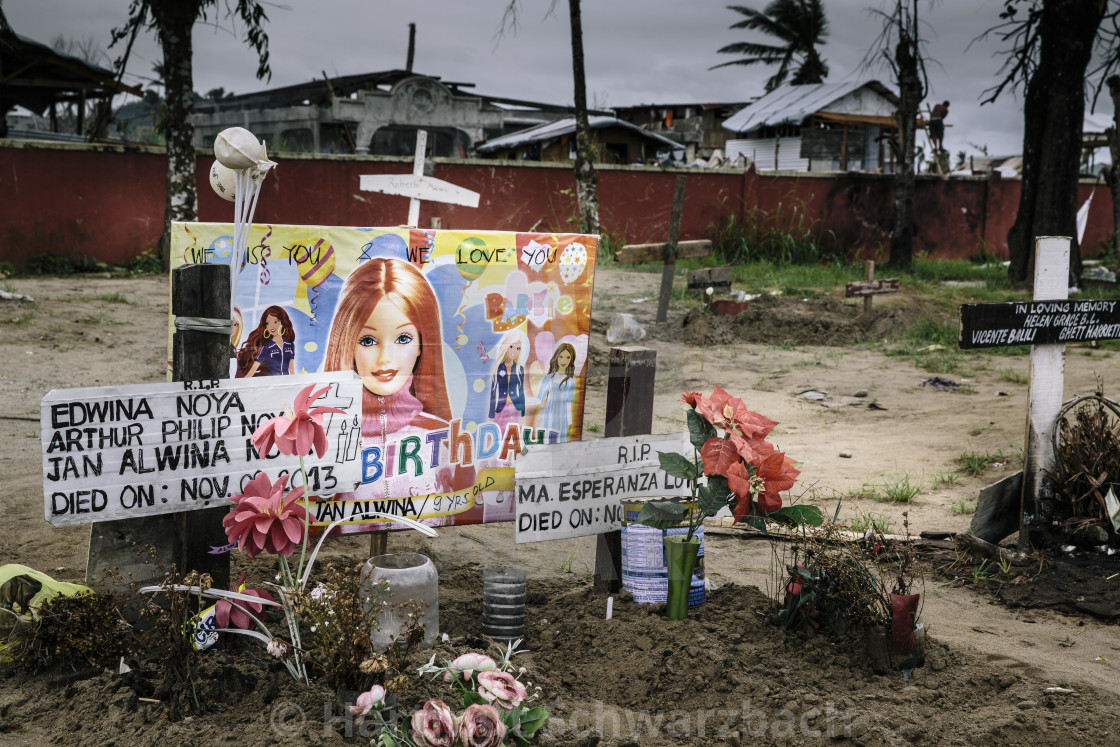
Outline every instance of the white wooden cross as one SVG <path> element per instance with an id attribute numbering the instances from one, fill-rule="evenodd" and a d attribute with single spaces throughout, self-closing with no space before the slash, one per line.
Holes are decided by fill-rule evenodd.
<path id="1" fill-rule="evenodd" d="M 1023 477 L 1023 507 L 1021 515 L 1020 548 L 1027 549 L 1029 541 L 1027 530 L 1032 518 L 1037 519 L 1039 496 L 1050 474 L 1057 474 L 1053 435 L 1063 400 L 1066 341 L 1088 341 L 1120 338 L 1120 301 L 1100 299 L 1068 300 L 1070 237 L 1037 237 L 1036 244 L 1033 302 L 962 304 L 958 343 L 961 348 L 997 347 L 1014 344 L 1031 344 L 1029 388 L 1029 404 Z"/>
<path id="2" fill-rule="evenodd" d="M 427 134 L 426 130 L 418 130 L 412 175 L 393 174 L 367 175 L 360 175 L 360 190 L 410 197 L 407 226 L 417 227 L 421 200 L 440 202 L 461 205 L 474 208 L 478 207 L 480 194 L 436 178 L 424 176 L 424 168 Z"/>

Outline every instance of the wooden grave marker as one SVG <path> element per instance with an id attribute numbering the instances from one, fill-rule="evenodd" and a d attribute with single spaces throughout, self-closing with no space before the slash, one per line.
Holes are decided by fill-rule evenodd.
<path id="1" fill-rule="evenodd" d="M 711 241 L 703 240 L 679 242 L 680 228 L 686 193 L 687 177 L 679 174 L 676 179 L 671 214 L 668 240 L 664 243 L 656 243 L 625 245 L 615 254 L 614 263 L 631 263 L 651 261 L 660 261 L 664 262 L 656 321 L 660 323 L 666 320 L 675 271 L 675 263 L 677 258 L 691 258 L 708 256 L 711 252 Z"/>
<path id="2" fill-rule="evenodd" d="M 299 457 L 277 454 L 259 457 L 250 440 L 256 429 L 270 418 L 284 413 L 300 390 L 312 384 L 331 387 L 315 404 L 345 409 L 345 414 L 329 413 L 323 417 L 329 447 L 321 460 L 315 454 L 304 460 L 311 494 L 331 494 L 352 489 L 361 480 L 360 429 L 351 424 L 361 418 L 361 380 L 352 371 L 317 374 L 53 390 L 41 400 L 44 488 L 44 518 L 55 526 L 140 518 L 230 506 L 229 497 L 242 493 L 246 483 L 262 470 L 276 480 L 283 474 L 294 474 L 289 484 L 299 488 Z M 225 536 L 218 521 L 219 535 L 206 537 L 212 542 Z"/>
<path id="3" fill-rule="evenodd" d="M 690 496 L 688 482 L 668 475 L 660 469 L 658 451 L 686 454 L 692 448 L 686 432 L 682 434 L 626 436 L 556 444 L 528 446 L 516 463 L 516 543 L 525 543 L 595 535 L 620 530 L 624 516 L 621 500 L 628 498 Z"/>
<path id="4" fill-rule="evenodd" d="M 849 282 L 846 286 L 846 297 L 850 298 L 857 297 L 863 297 L 863 313 L 871 312 L 873 295 L 896 293 L 899 289 L 899 278 L 875 280 L 874 275 L 875 262 L 870 260 L 865 262 L 865 280 Z"/>
<path id="5" fill-rule="evenodd" d="M 480 194 L 449 182 L 424 175 L 425 154 L 427 137 L 426 130 L 418 130 L 412 175 L 397 174 L 365 175 L 360 176 L 359 186 L 361 190 L 408 197 L 410 198 L 407 226 L 417 227 L 419 220 L 420 201 L 432 201 L 460 205 L 474 208 L 478 207 Z"/>
<path id="6" fill-rule="evenodd" d="M 712 288 L 714 294 L 729 293 L 732 285 L 732 268 L 728 266 L 713 268 L 707 268 L 689 271 L 687 275 L 687 291 L 690 293 L 705 294 L 708 288 Z"/>
<path id="7" fill-rule="evenodd" d="M 1025 457 L 1018 519 L 1020 549 L 1029 550 L 1031 525 L 1037 517 L 1040 500 L 1052 497 L 1054 489 L 1050 475 L 1056 473 L 1053 433 L 1062 404 L 1064 383 L 1065 342 L 1120 339 L 1120 301 L 1090 299 L 1073 301 L 1068 299 L 1069 237 L 1036 237 L 1033 301 L 961 305 L 958 344 L 961 349 L 1005 346 L 1015 344 L 1031 344 Z M 1003 538 L 982 537 L 994 543 Z"/>

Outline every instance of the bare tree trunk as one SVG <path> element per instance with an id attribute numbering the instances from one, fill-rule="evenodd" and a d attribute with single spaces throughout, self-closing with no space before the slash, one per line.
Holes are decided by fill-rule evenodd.
<path id="1" fill-rule="evenodd" d="M 908 268 L 912 264 L 913 248 L 913 206 L 916 179 L 915 156 L 916 123 L 920 105 L 924 95 L 924 89 L 919 70 L 916 8 L 912 29 L 900 7 L 897 11 L 898 41 L 895 51 L 895 60 L 898 78 L 900 103 L 898 112 L 899 150 L 895 183 L 895 198 L 890 239 L 889 266 L 896 269 Z"/>
<path id="2" fill-rule="evenodd" d="M 1105 179 L 1110 189 L 1112 197 L 1113 220 L 1112 249 L 1114 254 L 1120 251 L 1120 76 L 1113 75 L 1107 81 L 1114 108 L 1114 116 L 1113 125 L 1107 129 L 1106 133 L 1111 157 L 1111 164 L 1104 173 Z"/>
<path id="3" fill-rule="evenodd" d="M 1085 72 L 1091 57 L 1095 38 L 1107 4 L 1082 0 L 1044 0 L 1038 65 L 1027 86 L 1024 107 L 1025 117 L 1021 193 L 1017 217 L 1008 235 L 1010 260 L 1009 277 L 1013 283 L 1030 283 L 1034 273 L 1034 238 L 1038 236 L 1070 236 L 1072 240 L 1070 260 L 1070 283 L 1075 283 L 1081 272 L 1080 250 L 1076 234 L 1076 214 L 1078 207 L 1078 183 L 1083 125 Z"/>
<path id="4" fill-rule="evenodd" d="M 190 118 L 194 111 L 194 97 L 192 63 L 192 29 L 199 12 L 196 0 L 179 0 L 175 2 L 152 3 L 151 7 L 164 57 L 165 92 L 167 109 L 165 133 L 167 160 L 166 196 L 164 221 L 165 229 L 161 244 L 161 255 L 166 269 L 170 264 L 170 226 L 172 221 L 193 221 L 197 219 L 197 206 L 195 152 L 193 141 L 193 127 Z"/>
<path id="5" fill-rule="evenodd" d="M 573 68 L 575 96 L 576 136 L 575 176 L 580 228 L 582 233 L 596 234 L 600 231 L 597 193 L 597 173 L 594 166 L 596 153 L 592 140 L 588 117 L 582 36 L 580 0 L 569 0 Z"/>

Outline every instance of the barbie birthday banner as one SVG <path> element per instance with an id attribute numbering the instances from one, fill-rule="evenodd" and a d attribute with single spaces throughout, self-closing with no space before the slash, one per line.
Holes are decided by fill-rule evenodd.
<path id="1" fill-rule="evenodd" d="M 470 231 L 255 225 L 250 230 L 246 260 L 238 271 L 230 377 L 257 377 L 353 370 L 363 379 L 363 416 L 350 424 L 345 447 L 360 455 L 361 481 L 352 491 L 323 498 L 314 508 L 315 523 L 322 525 L 369 510 L 420 519 L 437 526 L 514 520 L 513 463 L 525 445 L 574 441 L 581 436 L 593 280 L 598 236 Z M 196 262 L 230 263 L 233 225 L 177 222 L 172 226 L 172 267 Z M 387 524 L 357 518 L 342 528 L 344 532 L 386 529 Z"/>

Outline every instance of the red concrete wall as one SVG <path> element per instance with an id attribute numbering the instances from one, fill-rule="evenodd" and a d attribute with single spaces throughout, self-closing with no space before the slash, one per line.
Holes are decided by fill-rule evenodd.
<path id="1" fill-rule="evenodd" d="M 114 265 L 158 245 L 163 226 L 165 159 L 159 149 L 109 147 L 0 141 L 0 258 L 23 268 L 30 257 L 42 251 L 73 258 L 90 256 Z M 681 172 L 689 177 L 681 239 L 710 238 L 729 216 L 761 225 L 807 224 L 826 250 L 851 258 L 886 259 L 894 188 L 890 176 L 858 174 L 835 175 L 681 171 L 636 167 L 603 167 L 599 173 L 600 214 L 604 232 L 622 244 L 666 239 L 675 180 Z M 576 230 L 575 185 L 571 167 L 565 164 L 513 164 L 491 161 L 437 160 L 433 175 L 482 194 L 478 209 L 422 202 L 420 224 L 427 226 L 438 216 L 444 228 L 559 231 Z M 358 191 L 360 174 L 411 172 L 411 161 L 371 157 L 284 157 L 266 180 L 255 216 L 257 222 L 374 226 L 399 225 L 407 219 L 408 199 Z M 920 178 L 917 183 L 914 216 L 916 251 L 931 257 L 966 258 L 982 249 L 1006 257 L 1006 235 L 1015 217 L 1019 195 L 1019 180 Z M 1093 201 L 1083 254 L 1097 254 L 1112 234 L 1111 201 L 1107 188 L 1100 187 Z M 211 156 L 199 156 L 199 217 L 205 221 L 231 221 L 232 206 L 215 195 L 205 180 Z M 1094 186 L 1087 182 L 1080 187 L 1080 201 L 1087 199 Z"/>

